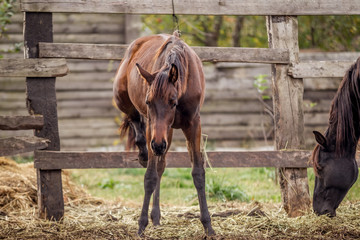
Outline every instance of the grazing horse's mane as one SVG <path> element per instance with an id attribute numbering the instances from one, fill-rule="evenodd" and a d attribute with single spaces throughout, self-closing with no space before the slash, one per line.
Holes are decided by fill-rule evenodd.
<path id="1" fill-rule="evenodd" d="M 335 154 L 339 157 L 341 157 L 352 152 L 355 148 L 359 139 L 360 117 L 360 57 L 347 71 L 341 82 L 336 94 L 332 102 L 330 110 L 329 126 L 325 133 L 325 138 L 331 142 L 327 143 L 332 145 L 335 141 Z M 311 157 L 315 172 L 320 168 L 318 161 L 318 154 L 320 147 L 318 144 L 315 148 Z"/>
<path id="2" fill-rule="evenodd" d="M 168 38 L 162 45 L 158 50 L 154 57 L 153 61 L 155 62 L 154 66 L 155 70 L 160 70 L 157 77 L 152 84 L 152 86 L 150 89 L 151 93 L 155 95 L 161 95 L 166 93 L 166 90 L 169 83 L 168 79 L 170 68 L 171 70 L 172 65 L 176 65 L 178 72 L 178 82 L 177 80 L 176 85 L 179 95 L 186 90 L 181 88 L 186 86 L 185 82 L 185 73 L 188 63 L 186 55 L 186 47 L 182 40 L 178 38 L 176 31 L 175 33 Z"/>

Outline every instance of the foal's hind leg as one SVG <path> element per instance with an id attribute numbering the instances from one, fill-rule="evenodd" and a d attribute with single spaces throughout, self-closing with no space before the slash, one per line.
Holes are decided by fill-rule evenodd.
<path id="1" fill-rule="evenodd" d="M 210 235 L 214 235 L 215 233 L 212 227 L 210 215 L 208 209 L 205 193 L 205 177 L 204 160 L 202 155 L 200 152 L 201 130 L 200 121 L 200 116 L 193 119 L 187 126 L 187 127 L 182 129 L 187 140 L 188 149 L 192 163 L 192 173 L 193 181 L 197 191 L 200 208 L 200 219 L 203 225 L 206 234 Z"/>

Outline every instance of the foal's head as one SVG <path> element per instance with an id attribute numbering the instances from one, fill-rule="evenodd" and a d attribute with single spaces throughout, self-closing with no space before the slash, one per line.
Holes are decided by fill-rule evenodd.
<path id="1" fill-rule="evenodd" d="M 147 113 L 149 121 L 149 126 L 151 134 L 150 139 L 150 144 L 152 152 L 157 156 L 163 155 L 166 151 L 168 147 L 168 136 L 171 128 L 174 122 L 176 109 L 178 102 L 178 90 L 177 85 L 178 75 L 178 69 L 176 65 L 172 63 L 169 67 L 167 64 L 159 71 L 152 74 L 148 72 L 138 64 L 136 64 L 139 72 L 143 79 L 145 79 L 149 86 L 149 89 L 146 96 Z"/>

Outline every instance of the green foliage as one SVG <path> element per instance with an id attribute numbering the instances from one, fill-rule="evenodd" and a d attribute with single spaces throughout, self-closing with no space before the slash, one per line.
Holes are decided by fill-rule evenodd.
<path id="1" fill-rule="evenodd" d="M 107 189 L 105 188 L 114 189 L 115 185 L 119 184 L 119 181 L 116 181 L 111 178 L 109 179 L 108 177 L 107 179 L 103 179 L 98 185 L 101 189 Z"/>
<path id="2" fill-rule="evenodd" d="M 6 25 L 10 24 L 11 22 L 11 18 L 14 14 L 14 4 L 17 0 L 2 0 L 0 3 L 0 39 L 6 37 L 6 32 L 7 30 Z M 4 52 L 10 53 L 14 53 L 20 51 L 23 45 L 22 41 L 21 43 L 15 43 L 12 48 Z M 0 54 L 0 59 L 4 57 Z M 4 51 L 0 49 L 0 53 Z"/>
<path id="3" fill-rule="evenodd" d="M 328 51 L 360 51 L 360 16 L 299 16 L 299 45 L 301 49 L 310 48 L 317 48 Z"/>
<path id="4" fill-rule="evenodd" d="M 16 163 L 20 164 L 21 163 L 27 163 L 32 162 L 34 161 L 34 157 L 32 156 L 24 157 L 26 156 L 14 156 L 10 158 L 13 159 Z"/>
<path id="5" fill-rule="evenodd" d="M 262 74 L 255 76 L 255 79 L 253 85 L 261 95 L 262 99 L 265 100 L 271 99 L 272 98 L 268 95 L 264 94 L 266 90 L 270 88 L 269 86 L 269 82 L 267 74 Z"/>
<path id="6" fill-rule="evenodd" d="M 179 27 L 182 33 L 182 37 L 189 45 L 208 46 L 219 46 L 228 47 L 232 46 L 251 47 L 268 47 L 266 24 L 266 18 L 263 16 L 206 16 L 178 15 Z M 299 36 L 299 43 L 300 49 L 315 48 L 328 51 L 360 51 L 360 16 L 298 16 Z M 149 34 L 168 33 L 172 33 L 175 27 L 173 20 L 171 15 L 144 15 L 142 18 L 144 24 L 144 28 Z M 239 37 L 235 40 L 234 36 L 238 33 Z"/>
<path id="7" fill-rule="evenodd" d="M 310 104 L 310 108 L 312 108 L 316 106 L 318 104 L 315 102 L 311 102 Z"/>
<path id="8" fill-rule="evenodd" d="M 10 23 L 12 21 L 10 20 L 14 13 L 13 9 L 13 5 L 15 2 L 15 0 L 2 0 L 2 1 L 0 4 L 0 38 L 4 37 L 4 35 L 6 31 L 6 25 Z"/>
<path id="9" fill-rule="evenodd" d="M 208 178 L 206 184 L 206 191 L 208 195 L 208 198 L 213 199 L 219 200 L 223 202 L 237 200 L 243 202 L 248 202 L 249 198 L 247 194 L 241 189 L 236 185 L 229 185 L 224 182 L 224 179 L 222 179 L 211 177 L 213 178 Z"/>
<path id="10" fill-rule="evenodd" d="M 235 16 L 213 16 L 191 15 L 178 15 L 179 23 L 179 27 L 182 34 L 182 38 L 190 45 L 205 46 L 221 46 L 225 47 L 234 45 L 233 40 L 233 35 L 235 31 L 235 27 L 236 23 L 239 19 Z M 249 47 L 267 47 L 267 35 L 266 30 L 265 17 L 261 16 L 245 16 L 242 22 L 241 31 L 241 36 L 239 40 L 239 45 Z M 144 30 L 150 34 L 168 33 L 170 34 L 174 31 L 175 26 L 171 15 L 143 15 L 142 19 L 144 26 Z M 221 28 L 217 28 L 219 24 Z"/>

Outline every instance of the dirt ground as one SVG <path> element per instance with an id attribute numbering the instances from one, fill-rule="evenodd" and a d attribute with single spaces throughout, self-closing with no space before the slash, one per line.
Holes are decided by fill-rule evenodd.
<path id="1" fill-rule="evenodd" d="M 63 174 L 64 197 L 65 203 L 65 217 L 59 222 L 49 221 L 38 218 L 37 213 L 36 178 L 32 164 L 18 164 L 5 158 L 0 158 L 0 239 L 140 239 L 137 235 L 137 223 L 141 208 L 140 203 L 122 202 L 108 202 L 91 197 L 81 187 L 71 183 L 67 174 Z M 337 217 L 331 218 L 324 216 L 319 217 L 310 212 L 301 217 L 293 218 L 288 218 L 280 204 L 226 202 L 228 203 L 211 204 L 209 208 L 212 218 L 213 227 L 217 234 L 213 237 L 206 237 L 199 219 L 199 206 L 188 207 L 170 206 L 162 206 L 162 212 L 161 226 L 154 227 L 151 222 L 145 231 L 143 239 L 278 239 L 360 239 L 360 202 L 343 202 L 337 212 Z"/>

